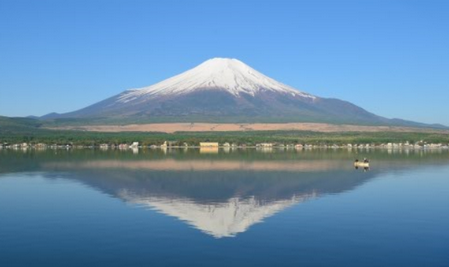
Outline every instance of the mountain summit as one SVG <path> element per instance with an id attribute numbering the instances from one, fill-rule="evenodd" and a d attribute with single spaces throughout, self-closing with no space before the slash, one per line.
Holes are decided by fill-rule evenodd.
<path id="1" fill-rule="evenodd" d="M 81 119 L 85 121 L 104 123 L 192 122 L 228 122 L 241 123 L 264 122 L 314 122 L 379 125 L 423 126 L 422 124 L 398 120 L 391 120 L 376 115 L 348 102 L 336 99 L 321 98 L 298 90 L 268 77 L 236 59 L 220 58 L 214 58 L 204 62 L 196 67 L 178 75 L 147 87 L 127 90 L 117 95 L 77 111 L 63 114 L 52 113 L 41 118 L 45 119 L 68 120 Z"/>
<path id="2" fill-rule="evenodd" d="M 237 59 L 219 58 L 215 58 L 206 61 L 194 68 L 183 73 L 151 86 L 143 88 L 130 90 L 119 98 L 122 102 L 127 102 L 137 97 L 148 96 L 179 95 L 186 94 L 206 89 L 210 90 L 212 89 L 225 91 L 235 96 L 239 96 L 245 94 L 254 96 L 258 93 L 265 90 L 280 93 L 284 93 L 306 97 L 315 98 L 314 96 L 299 91 L 289 86 L 283 84 L 272 79 L 253 69 Z"/>

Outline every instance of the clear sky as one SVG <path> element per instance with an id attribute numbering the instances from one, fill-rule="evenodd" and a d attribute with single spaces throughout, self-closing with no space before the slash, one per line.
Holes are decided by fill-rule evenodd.
<path id="1" fill-rule="evenodd" d="M 50 112 L 69 112 L 84 107 L 131 88 L 147 86 L 180 73 L 214 57 L 226 57 L 237 58 L 268 76 L 306 92 L 320 96 L 337 98 L 349 101 L 379 115 L 431 123 L 449 124 L 449 1 L 378 0 L 332 1 L 309 0 L 241 1 L 166 1 L 61 0 L 47 1 L 0 0 L 0 115 L 11 116 L 43 115 Z"/>

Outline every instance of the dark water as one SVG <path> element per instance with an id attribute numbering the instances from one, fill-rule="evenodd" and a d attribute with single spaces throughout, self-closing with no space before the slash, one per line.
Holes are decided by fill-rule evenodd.
<path id="1" fill-rule="evenodd" d="M 0 266 L 449 266 L 449 151 L 412 151 L 408 152 L 376 151 L 269 151 L 241 150 L 232 152 L 187 150 L 125 152 L 111 151 L 0 151 Z M 365 157 L 371 158 L 371 170 L 353 169 L 352 160 Z"/>

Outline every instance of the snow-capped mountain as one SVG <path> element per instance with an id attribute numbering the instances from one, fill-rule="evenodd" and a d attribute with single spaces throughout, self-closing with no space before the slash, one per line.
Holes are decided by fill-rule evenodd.
<path id="1" fill-rule="evenodd" d="M 178 75 L 148 87 L 127 90 L 115 96 L 74 112 L 59 114 L 54 113 L 41 117 L 45 119 L 81 119 L 100 122 L 118 122 L 123 123 L 144 122 L 315 122 L 384 125 L 407 125 L 420 126 L 419 124 L 398 120 L 390 120 L 373 114 L 348 102 L 336 99 L 321 98 L 298 90 L 268 77 L 236 59 L 220 58 L 215 58 L 206 61 L 196 67 Z"/>
<path id="2" fill-rule="evenodd" d="M 259 93 L 265 90 L 269 91 L 314 99 L 315 97 L 311 95 L 297 90 L 274 80 L 253 69 L 237 59 L 219 58 L 215 58 L 206 61 L 198 66 L 183 73 L 151 86 L 138 89 L 133 89 L 126 92 L 121 95 L 118 100 L 120 102 L 129 102 L 142 97 L 151 97 L 188 94 L 197 91 L 206 90 L 218 90 L 227 92 L 237 97 L 241 96 L 245 94 L 254 96 Z"/>

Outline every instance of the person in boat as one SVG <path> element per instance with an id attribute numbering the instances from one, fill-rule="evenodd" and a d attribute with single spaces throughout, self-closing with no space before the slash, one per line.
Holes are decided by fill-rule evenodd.
<path id="1" fill-rule="evenodd" d="M 369 160 L 366 158 L 364 158 L 363 162 L 365 163 L 369 163 Z"/>
<path id="2" fill-rule="evenodd" d="M 357 159 L 355 159 L 355 163 L 358 163 L 360 161 Z"/>

